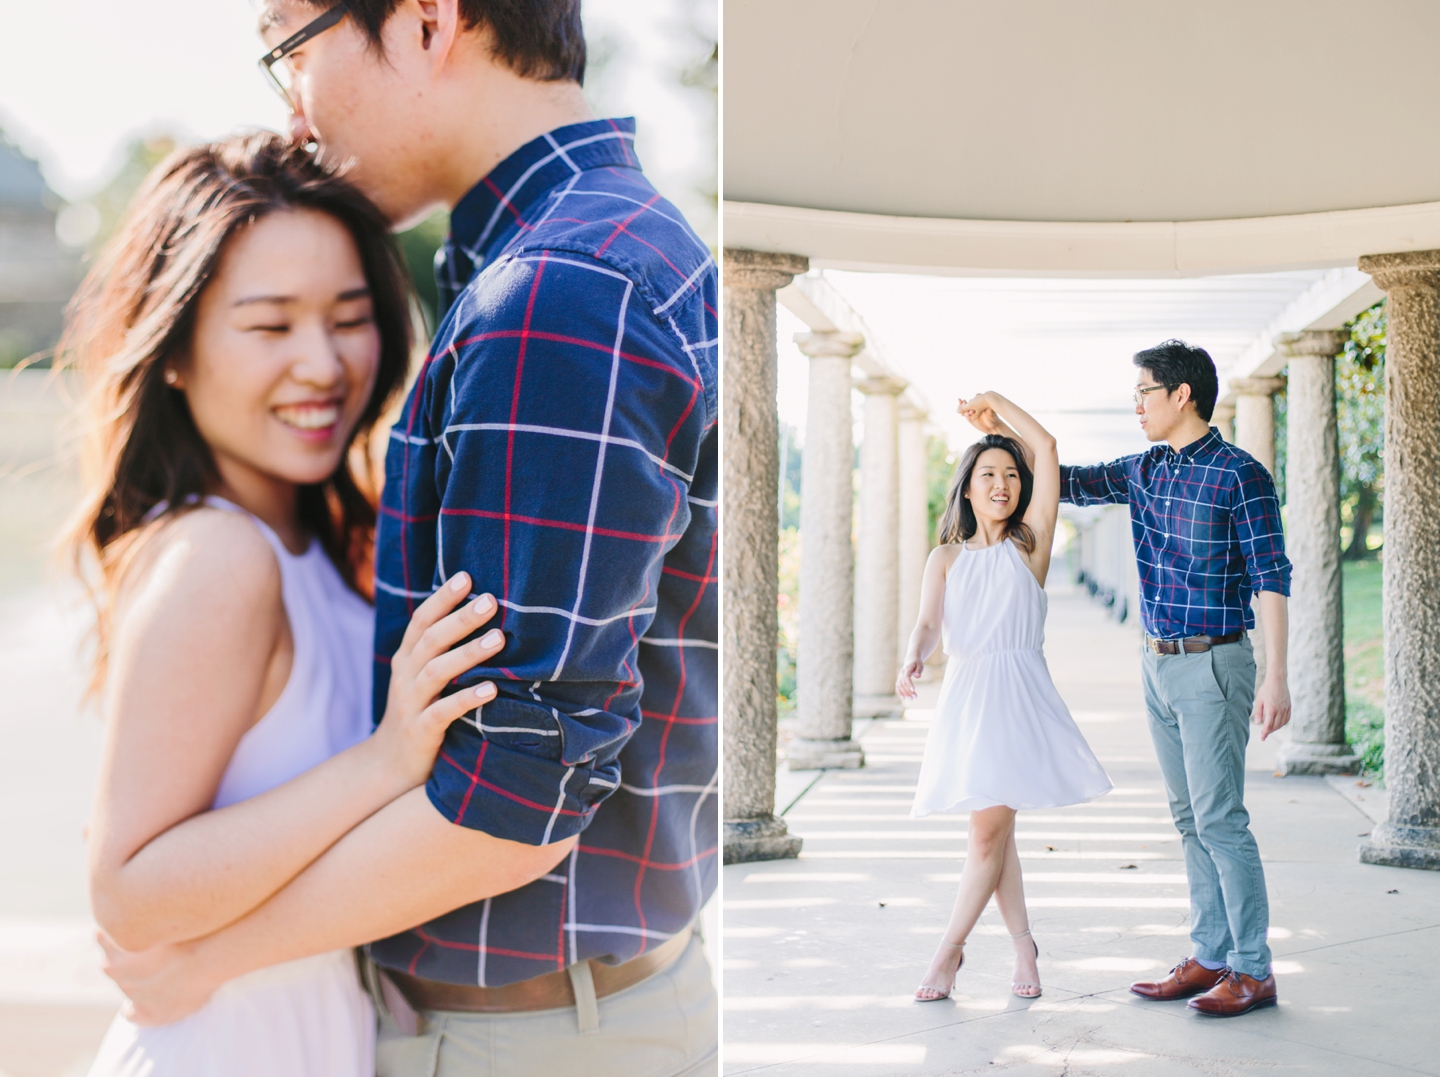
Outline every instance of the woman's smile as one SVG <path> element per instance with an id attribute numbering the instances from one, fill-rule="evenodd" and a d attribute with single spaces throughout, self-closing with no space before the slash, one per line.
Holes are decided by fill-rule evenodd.
<path id="1" fill-rule="evenodd" d="M 326 441 L 337 433 L 341 412 L 341 400 L 329 399 L 276 405 L 271 410 L 272 414 L 293 432 L 309 441 Z"/>

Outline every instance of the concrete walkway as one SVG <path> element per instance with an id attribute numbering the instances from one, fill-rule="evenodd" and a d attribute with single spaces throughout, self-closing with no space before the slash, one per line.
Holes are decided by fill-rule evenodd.
<path id="1" fill-rule="evenodd" d="M 1045 995 L 1032 1002 L 1009 992 L 1013 950 L 993 904 L 972 936 L 953 999 L 922 1004 L 911 1000 L 952 904 L 966 840 L 963 816 L 910 820 L 907 813 L 937 687 L 932 685 L 903 720 L 871 723 L 862 733 L 869 764 L 859 771 L 782 775 L 778 809 L 805 841 L 801 860 L 727 866 L 724 879 L 725 1072 L 774 1076 L 830 1073 L 872 1075 L 989 1073 L 1133 1075 L 1440 1074 L 1435 967 L 1440 960 L 1440 874 L 1360 865 L 1354 849 L 1383 803 L 1376 790 L 1348 781 L 1274 777 L 1274 744 L 1251 743 L 1246 797 L 1267 869 L 1280 1006 L 1227 1021 L 1203 1018 L 1178 1003 L 1145 1003 L 1126 991 L 1133 978 L 1160 976 L 1189 951 L 1187 893 L 1178 837 L 1170 819 L 1141 707 L 1136 628 L 1111 623 L 1084 596 L 1052 592 L 1047 654 L 1058 687 L 1118 788 L 1089 806 L 1022 813 L 1017 831 Z"/>

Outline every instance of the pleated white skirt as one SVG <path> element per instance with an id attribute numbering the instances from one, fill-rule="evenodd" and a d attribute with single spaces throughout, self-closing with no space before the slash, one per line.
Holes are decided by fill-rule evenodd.
<path id="1" fill-rule="evenodd" d="M 925 749 L 911 816 L 920 817 L 936 812 L 966 812 L 1003 804 L 1018 810 L 1064 806 L 1091 800 L 1109 791 L 1113 786 L 1055 688 L 1041 650 L 1026 648 L 996 651 L 948 663 Z"/>

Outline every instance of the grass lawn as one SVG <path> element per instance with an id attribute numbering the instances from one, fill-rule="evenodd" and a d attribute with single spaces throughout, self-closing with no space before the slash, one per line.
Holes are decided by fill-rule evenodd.
<path id="1" fill-rule="evenodd" d="M 1361 758 L 1363 771 L 1368 774 L 1383 775 L 1383 742 L 1384 674 L 1381 611 L 1381 565 L 1379 560 L 1343 562 L 1344 639 L 1346 692 L 1346 736 Z"/>

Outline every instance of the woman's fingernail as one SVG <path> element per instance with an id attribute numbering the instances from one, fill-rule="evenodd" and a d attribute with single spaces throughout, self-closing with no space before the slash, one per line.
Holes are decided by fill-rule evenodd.
<path id="1" fill-rule="evenodd" d="M 472 605 L 472 612 L 478 615 L 486 615 L 493 611 L 495 607 L 495 601 L 492 595 L 486 594 L 479 597 Z"/>
<path id="2" fill-rule="evenodd" d="M 497 690 L 494 684 L 490 682 L 485 682 L 475 687 L 474 690 L 475 695 L 487 701 L 496 695 Z"/>
<path id="3" fill-rule="evenodd" d="M 466 590 L 468 586 L 469 580 L 468 574 L 461 572 L 452 576 L 448 584 L 451 591 L 460 592 Z"/>
<path id="4" fill-rule="evenodd" d="M 487 646 L 499 646 L 503 644 L 504 640 L 504 633 L 499 629 L 493 629 L 482 637 L 482 643 Z"/>

